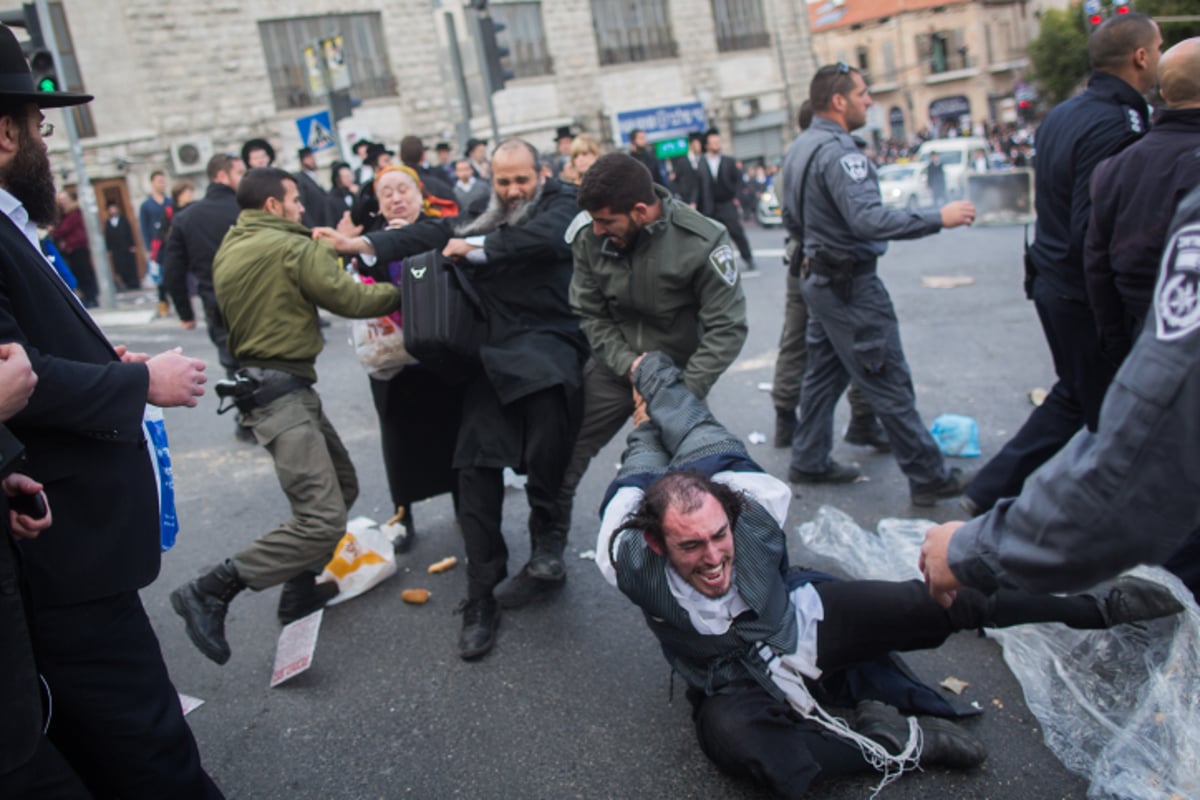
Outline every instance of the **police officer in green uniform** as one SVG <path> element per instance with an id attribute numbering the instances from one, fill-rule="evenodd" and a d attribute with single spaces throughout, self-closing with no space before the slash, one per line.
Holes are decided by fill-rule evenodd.
<path id="1" fill-rule="evenodd" d="M 815 116 L 812 126 L 793 143 L 784 162 L 784 220 L 802 241 L 801 290 L 809 310 L 807 337 L 809 353 L 802 391 L 802 412 L 793 447 L 788 479 L 806 483 L 847 483 L 858 477 L 858 469 L 831 460 L 834 406 L 850 380 L 861 388 L 886 431 L 898 464 L 909 479 L 912 502 L 923 506 L 960 494 L 967 483 L 959 469 L 949 469 L 917 412 L 910 372 L 902 350 L 893 304 L 876 272 L 876 261 L 886 250 L 886 240 L 917 238 L 974 221 L 975 207 L 967 201 L 952 202 L 933 212 L 913 213 L 883 207 L 875 168 L 857 146 L 849 133 L 865 124 L 871 97 L 860 72 L 841 63 L 820 68 L 809 87 Z"/>
<path id="2" fill-rule="evenodd" d="M 584 419 L 558 498 L 563 528 L 549 542 L 535 542 L 531 562 L 496 594 L 500 604 L 517 607 L 562 583 L 565 573 L 561 557 L 569 527 L 575 491 L 591 459 L 617 433 L 634 410 L 630 369 L 640 354 L 655 350 L 665 352 L 683 372 L 684 383 L 701 399 L 740 353 L 747 334 L 746 311 L 734 253 L 725 229 L 655 185 L 646 167 L 628 155 L 613 152 L 599 158 L 585 174 L 577 198 L 582 211 L 565 234 L 573 243 L 574 271 L 569 300 L 593 351 L 584 369 Z"/>

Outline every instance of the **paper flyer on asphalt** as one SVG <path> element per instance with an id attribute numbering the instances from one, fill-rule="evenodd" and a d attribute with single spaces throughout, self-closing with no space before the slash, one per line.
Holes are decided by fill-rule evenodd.
<path id="1" fill-rule="evenodd" d="M 303 672 L 311 667 L 324 610 L 319 610 L 284 627 L 279 636 L 270 688 L 275 687 Z"/>

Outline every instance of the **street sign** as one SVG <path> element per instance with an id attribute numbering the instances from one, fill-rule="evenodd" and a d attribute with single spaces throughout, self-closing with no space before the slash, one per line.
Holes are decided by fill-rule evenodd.
<path id="1" fill-rule="evenodd" d="M 636 129 L 643 130 L 649 142 L 656 142 L 670 139 L 686 139 L 688 132 L 703 131 L 707 128 L 707 120 L 703 104 L 699 102 L 688 103 L 618 112 L 615 116 L 615 127 L 621 147 L 629 147 L 629 133 Z"/>
<path id="2" fill-rule="evenodd" d="M 329 110 L 325 110 L 309 116 L 299 118 L 296 122 L 303 145 L 316 152 L 337 147 L 337 141 L 333 133 L 333 126 Z"/>
<path id="3" fill-rule="evenodd" d="M 654 142 L 655 156 L 660 160 L 672 159 L 681 156 L 686 155 L 688 151 L 688 141 L 686 137 L 677 137 Z"/>

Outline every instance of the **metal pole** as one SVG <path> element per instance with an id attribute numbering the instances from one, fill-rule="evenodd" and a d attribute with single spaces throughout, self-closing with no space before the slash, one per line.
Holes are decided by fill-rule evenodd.
<path id="1" fill-rule="evenodd" d="M 458 41 L 453 13 L 446 11 L 444 16 L 450 51 L 452 69 L 461 111 L 461 118 L 456 124 L 456 132 L 460 149 L 465 147 L 466 143 L 471 137 L 471 108 L 469 94 L 466 82 L 461 52 Z"/>
<path id="2" fill-rule="evenodd" d="M 493 147 L 500 142 L 500 133 L 493 100 L 493 88 L 487 66 L 487 59 L 479 23 L 479 12 L 469 15 L 473 37 L 475 41 L 478 66 L 484 89 L 485 100 L 493 137 Z"/>
<path id="3" fill-rule="evenodd" d="M 84 164 L 83 153 L 71 108 L 63 108 L 63 118 L 69 139 L 71 153 L 77 178 L 77 192 L 88 237 L 89 248 L 100 291 L 100 305 L 109 310 L 115 307 L 115 286 L 108 260 L 106 244 L 103 236 L 94 192 Z M 57 32 L 52 24 L 47 0 L 36 0 L 36 6 L 45 42 L 53 58 L 56 74 L 61 81 L 65 81 L 65 74 L 57 40 Z"/>

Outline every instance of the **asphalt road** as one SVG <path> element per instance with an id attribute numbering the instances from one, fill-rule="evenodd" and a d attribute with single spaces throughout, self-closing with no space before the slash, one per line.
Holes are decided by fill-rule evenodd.
<path id="1" fill-rule="evenodd" d="M 580 554 L 594 547 L 595 509 L 618 460 L 623 435 L 598 456 L 583 483 L 568 549 L 568 584 L 557 601 L 503 616 L 497 648 L 480 663 L 464 663 L 455 653 L 460 621 L 452 612 L 464 593 L 464 569 L 428 576 L 425 566 L 447 555 L 464 555 L 447 496 L 416 506 L 419 539 L 411 553 L 400 557 L 400 575 L 359 598 L 326 611 L 313 668 L 277 689 L 268 688 L 279 625 L 275 618 L 278 589 L 240 595 L 227 620 L 233 659 L 220 668 L 194 650 L 166 599 L 171 590 L 289 515 L 265 451 L 234 441 L 231 418 L 217 416 L 211 394 L 194 410 L 167 410 L 182 532 L 175 548 L 164 556 L 161 576 L 142 593 L 178 690 L 206 701 L 188 716 L 208 770 L 230 798 L 761 798 L 766 794 L 711 767 L 696 745 L 681 681 L 672 686 L 667 666 L 638 613 Z M 954 230 L 923 240 L 895 243 L 879 266 L 896 304 L 921 410 L 928 424 L 939 412 L 969 413 L 979 421 L 985 457 L 995 452 L 1031 410 L 1026 392 L 1051 383 L 1050 359 L 1032 308 L 1021 296 L 1021 228 Z M 1083 798 L 1087 781 L 1067 771 L 1042 744 L 1040 732 L 994 642 L 962 633 L 938 651 L 914 654 L 909 661 L 931 682 L 953 675 L 970 684 L 963 699 L 977 701 L 987 712 L 966 724 L 990 747 L 986 766 L 964 774 L 935 769 L 905 777 L 882 795 L 891 798 Z M 751 455 L 775 475 L 786 475 L 787 452 L 772 449 L 773 404 L 758 385 L 771 380 L 783 302 L 782 233 L 750 227 L 761 273 L 745 281 L 751 332 L 743 354 L 712 392 L 713 411 L 736 433 L 766 433 L 768 443 L 750 446 Z M 362 492 L 353 513 L 384 519 L 390 512 L 367 377 L 352 355 L 345 321 L 334 319 L 319 366 L 319 391 L 358 468 Z M 892 459 L 838 443 L 834 457 L 860 462 L 869 480 L 852 486 L 805 489 L 792 505 L 789 530 L 810 518 L 821 504 L 838 506 L 871 530 L 884 517 L 955 518 L 956 504 L 920 510 L 909 506 L 906 482 Z M 182 331 L 175 319 L 148 322 L 144 307 L 104 318 L 113 341 L 153 353 L 177 345 L 218 367 L 204 330 Z M 510 489 L 504 513 L 515 573 L 527 554 L 524 496 Z M 855 799 L 869 795 L 875 781 L 866 775 L 822 785 L 812 796 Z M 973 284 L 951 289 L 924 288 L 921 276 L 967 276 Z M 410 586 L 432 590 L 428 605 L 406 606 L 399 593 Z M 795 541 L 791 553 L 797 563 L 817 560 Z"/>

